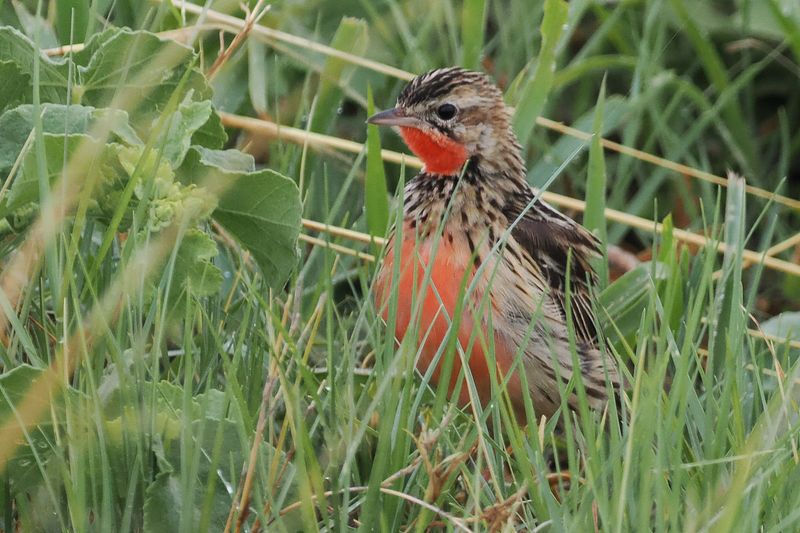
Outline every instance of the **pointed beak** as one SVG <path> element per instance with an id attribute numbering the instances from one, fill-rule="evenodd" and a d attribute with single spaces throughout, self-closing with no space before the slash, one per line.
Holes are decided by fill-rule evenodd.
<path id="1" fill-rule="evenodd" d="M 406 116 L 403 109 L 398 108 L 394 108 L 381 112 L 377 113 L 368 118 L 366 122 L 370 124 L 389 126 L 398 126 L 415 127 L 419 128 L 422 124 L 422 121 L 414 117 Z"/>

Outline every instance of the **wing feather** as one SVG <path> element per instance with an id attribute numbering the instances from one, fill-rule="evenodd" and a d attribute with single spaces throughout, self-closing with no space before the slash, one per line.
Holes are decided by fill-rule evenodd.
<path id="1" fill-rule="evenodd" d="M 578 342 L 597 346 L 597 329 L 592 304 L 593 287 L 596 283 L 597 277 L 589 260 L 599 254 L 599 243 L 595 236 L 574 221 L 542 201 L 537 201 L 520 216 L 533 199 L 532 190 L 530 196 L 517 197 L 505 207 L 504 211 L 511 224 L 518 219 L 510 234 L 539 266 L 549 286 L 550 296 L 559 307 L 565 322 L 569 308 Z M 567 279 L 569 283 L 569 306 L 567 306 Z M 569 276 L 566 270 L 569 263 Z"/>

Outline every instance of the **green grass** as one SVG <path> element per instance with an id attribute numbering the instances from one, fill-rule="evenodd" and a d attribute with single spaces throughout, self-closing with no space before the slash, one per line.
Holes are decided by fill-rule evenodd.
<path id="1" fill-rule="evenodd" d="M 461 408 L 413 367 L 418 348 L 409 336 L 397 345 L 392 305 L 385 324 L 372 301 L 375 264 L 325 246 L 296 243 L 301 217 L 375 234 L 398 219 L 400 204 L 386 197 L 414 176 L 415 169 L 379 162 L 379 149 L 404 150 L 397 136 L 366 131 L 367 107 L 390 108 L 403 81 L 285 42 L 248 43 L 234 53 L 208 84 L 202 74 L 220 53 L 217 32 L 203 33 L 190 51 L 136 35 L 116 35 L 116 25 L 155 32 L 187 26 L 195 19 L 161 3 L 63 2 L 76 8 L 73 20 L 59 4 L 22 2 L 0 5 L 0 23 L 23 32 L 0 31 L 0 254 L 0 531 L 253 531 L 379 530 L 662 531 L 791 531 L 799 528 L 800 276 L 744 260 L 744 250 L 762 251 L 798 234 L 800 213 L 783 202 L 755 197 L 733 176 L 723 188 L 601 147 L 600 136 L 718 175 L 734 169 L 751 185 L 792 198 L 800 197 L 800 143 L 792 126 L 800 121 L 800 9 L 790 0 L 608 2 L 499 0 L 434 2 L 419 0 L 277 2 L 259 23 L 411 72 L 462 62 L 489 71 L 515 106 L 532 184 L 585 201 L 587 222 L 606 242 L 650 259 L 620 277 L 613 275 L 596 300 L 608 352 L 628 368 L 630 385 L 620 411 L 560 413 L 562 432 L 553 420 L 516 424 L 501 382 L 491 405 Z M 251 116 L 368 144 L 358 156 L 222 129 L 216 110 Z M 84 39 L 91 44 L 65 62 L 36 56 L 32 50 Z M 659 235 L 603 217 L 605 207 L 664 224 Z M 540 114 L 597 135 L 585 142 L 535 125 Z M 380 248 L 323 232 L 319 239 L 374 255 Z M 685 246 L 677 227 L 707 236 L 707 246 Z M 444 362 L 464 357 L 454 335 L 439 353 Z M 786 265 L 797 261 L 797 244 L 776 254 Z M 795 342 L 761 339 L 753 329 Z"/>

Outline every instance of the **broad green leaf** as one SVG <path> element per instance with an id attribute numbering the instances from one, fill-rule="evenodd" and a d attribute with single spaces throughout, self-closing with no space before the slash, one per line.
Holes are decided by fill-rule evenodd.
<path id="1" fill-rule="evenodd" d="M 124 29 L 109 29 L 90 38 L 84 50 L 74 56 L 75 62 L 79 65 L 80 83 L 74 90 L 84 104 L 106 107 L 121 88 L 135 88 L 133 106 L 139 111 L 135 114 L 137 126 L 148 125 L 164 106 L 180 82 L 187 68 L 191 67 L 195 56 L 192 50 L 174 41 L 164 40 L 149 32 Z M 202 74 L 193 67 L 184 88 L 185 94 L 191 92 L 194 100 L 201 101 L 211 98 L 211 91 Z"/>
<path id="2" fill-rule="evenodd" d="M 232 501 L 228 487 L 240 476 L 240 470 L 250 453 L 249 443 L 241 438 L 240 426 L 224 417 L 227 410 L 226 393 L 212 388 L 190 399 L 188 413 L 185 409 L 183 388 L 165 381 L 155 383 L 145 382 L 134 390 L 124 390 L 112 373 L 104 377 L 102 388 L 106 399 L 103 413 L 106 418 L 107 452 L 116 471 L 126 474 L 115 476 L 122 491 L 130 469 L 125 443 L 138 440 L 143 436 L 155 444 L 153 451 L 161 472 L 146 490 L 144 509 L 145 531 L 162 531 L 162 527 L 176 528 L 183 502 L 190 501 L 193 507 L 186 512 L 193 522 L 192 530 L 213 531 L 223 530 Z M 283 456 L 279 463 L 283 475 L 275 475 L 274 491 L 267 496 L 279 510 L 295 499 L 294 466 Z M 276 451 L 266 443 L 262 443 L 258 460 L 263 467 L 269 469 Z M 194 491 L 188 497 L 180 483 L 180 471 L 192 471 Z M 182 427 L 188 427 L 186 434 L 200 453 L 187 456 L 183 452 Z M 184 462 L 194 457 L 200 460 L 190 469 L 184 470 Z M 291 513 L 284 524 L 296 523 Z M 153 423 L 140 425 L 140 420 L 149 420 Z"/>
<path id="3" fill-rule="evenodd" d="M 184 408 L 182 388 L 172 383 L 163 380 L 156 383 L 147 381 L 135 386 L 129 381 L 128 387 L 136 390 L 126 390 L 121 386 L 119 377 L 120 371 L 115 367 L 108 370 L 101 383 L 103 407 L 103 416 L 109 420 L 117 419 L 125 415 L 125 409 L 133 407 L 144 409 L 150 406 L 150 399 L 154 400 L 152 404 L 157 410 L 169 413 L 173 416 L 178 416 Z M 190 418 L 197 419 L 204 417 L 204 410 L 200 403 L 193 398 L 190 402 Z M 149 400 L 147 406 L 137 405 L 143 397 Z M 134 370 L 128 367 L 120 372 L 130 373 Z"/>
<path id="4" fill-rule="evenodd" d="M 39 84 L 40 96 L 43 102 L 60 103 L 66 103 L 68 72 L 67 64 L 55 62 L 40 52 L 35 51 L 34 44 L 24 35 L 14 28 L 5 26 L 0 28 L 0 57 L 4 62 L 11 61 L 17 66 L 18 71 L 32 80 L 34 67 L 33 55 L 39 52 Z M 29 103 L 32 96 L 28 95 L 24 102 Z"/>
<path id="5" fill-rule="evenodd" d="M 172 324 L 185 317 L 185 307 L 190 298 L 200 298 L 216 294 L 222 285 L 223 279 L 222 271 L 211 262 L 218 253 L 217 245 L 209 235 L 200 229 L 191 228 L 178 241 L 172 268 L 168 268 L 170 257 L 165 258 L 161 269 L 164 279 L 148 279 L 143 297 L 145 302 L 151 302 L 159 285 L 166 286 L 167 281 L 169 290 L 164 300 L 167 319 Z M 176 397 L 180 401 L 180 394 Z"/>
<path id="6" fill-rule="evenodd" d="M 163 150 L 163 155 L 173 168 L 180 166 L 192 141 L 192 136 L 203 126 L 207 123 L 213 113 L 210 100 L 206 100 L 199 102 L 193 102 L 187 98 L 166 121 L 167 127 L 158 133 L 159 138 L 157 142 L 158 150 Z M 160 117 L 154 120 L 159 121 Z"/>
<path id="7" fill-rule="evenodd" d="M 524 146 L 527 142 L 536 122 L 544 107 L 552 84 L 556 65 L 556 55 L 557 45 L 568 17 L 568 4 L 563 0 L 545 0 L 544 7 L 544 14 L 541 26 L 541 46 L 532 77 L 522 86 L 513 119 L 513 127 L 519 138 L 520 143 Z"/>
<path id="8" fill-rule="evenodd" d="M 193 134 L 191 138 L 191 144 L 200 146 L 211 149 L 221 149 L 225 144 L 228 139 L 228 137 L 220 118 L 216 111 L 212 109 L 212 112 L 206 122 L 197 130 Z"/>
<path id="9" fill-rule="evenodd" d="M 222 283 L 222 272 L 210 262 L 217 255 L 218 251 L 215 241 L 206 233 L 197 229 L 191 229 L 185 234 L 180 242 L 171 279 L 171 301 L 175 302 L 176 297 L 181 297 L 185 294 L 191 294 L 199 297 L 212 295 L 218 291 Z"/>
<path id="10" fill-rule="evenodd" d="M 24 73 L 17 63 L 9 60 L 0 60 L 0 114 L 10 108 L 23 102 L 30 91 L 31 83 L 31 78 L 28 74 Z M 0 151 L 4 145 L 0 142 Z"/>
<path id="11" fill-rule="evenodd" d="M 249 250 L 262 270 L 266 280 L 273 288 L 282 285 L 296 265 L 298 257 L 296 244 L 299 233 L 302 208 L 298 189 L 294 181 L 274 171 L 267 169 L 255 172 L 244 172 L 244 167 L 251 168 L 253 159 L 236 151 L 205 150 L 194 146 L 178 173 L 184 181 L 197 184 L 212 183 L 223 190 L 213 217 L 245 247 Z"/>
<path id="12" fill-rule="evenodd" d="M 39 191 L 39 180 L 35 153 L 32 149 L 26 154 L 22 164 L 21 173 L 15 180 L 8 191 L 7 202 L 8 211 L 14 211 L 31 203 L 38 202 L 40 198 Z M 43 137 L 47 168 L 45 169 L 49 182 L 53 182 L 57 177 L 61 175 L 65 159 L 68 160 L 82 142 L 97 143 L 94 139 L 84 134 L 57 135 L 45 133 Z M 91 172 L 99 171 L 99 161 L 86 161 L 85 166 L 87 175 Z"/>
<path id="13" fill-rule="evenodd" d="M 182 515 L 190 517 L 191 525 L 185 530 L 196 531 L 224 531 L 230 509 L 233 502 L 230 494 L 226 494 L 224 490 L 217 490 L 210 502 L 211 509 L 204 507 L 205 484 L 199 478 L 193 485 L 195 489 L 194 493 L 188 499 L 192 504 L 192 508 L 184 510 L 184 506 L 187 499 L 185 494 L 186 490 L 180 475 L 169 472 L 162 472 L 156 477 L 155 481 L 148 486 L 145 492 L 144 511 L 144 530 L 155 533 L 173 533 L 181 530 L 181 519 Z M 209 512 L 210 516 L 205 528 L 200 525 L 200 517 L 203 512 Z M 217 486 L 224 486 L 221 481 L 216 481 Z"/>
<path id="14" fill-rule="evenodd" d="M 33 42 L 37 42 L 37 35 L 39 47 L 44 49 L 57 47 L 60 44 L 52 26 L 47 19 L 32 12 L 21 2 L 12 2 L 14 10 L 19 20 L 19 24 L 18 28 Z M 33 5 L 30 7 L 35 10 L 37 6 Z"/>
<path id="15" fill-rule="evenodd" d="M 202 146 L 194 145 L 189 150 L 183 163 L 177 172 L 180 180 L 186 183 L 191 183 L 203 179 L 203 174 L 211 171 L 215 168 L 227 172 L 240 173 L 255 172 L 255 162 L 251 155 L 234 149 L 226 150 L 219 150 L 209 149 Z"/>
<path id="16" fill-rule="evenodd" d="M 381 236 L 385 235 L 388 226 L 389 210 L 388 191 L 381 152 L 381 144 L 377 125 L 368 124 L 367 129 L 367 164 L 365 183 L 365 204 L 367 228 L 370 235 Z M 368 85 L 368 117 L 375 112 L 372 90 Z"/>
<path id="17" fill-rule="evenodd" d="M 117 140 L 130 144 L 141 144 L 140 140 L 128 123 L 128 114 L 121 110 L 109 109 L 97 109 L 88 106 L 53 104 L 46 104 L 41 107 L 43 133 L 56 134 L 91 134 L 91 125 L 99 119 L 108 120 L 112 134 L 112 141 Z M 7 171 L 13 164 L 34 127 L 33 106 L 26 103 L 0 115 L 0 174 Z"/>
<path id="18" fill-rule="evenodd" d="M 185 390 L 165 380 L 157 383 L 145 382 L 127 391 L 113 371 L 104 377 L 100 387 L 103 392 L 105 453 L 115 474 L 113 480 L 120 494 L 127 490 L 126 482 L 132 473 L 131 452 L 127 443 L 143 440 L 151 444 L 151 454 L 144 462 L 156 465 L 158 474 L 145 490 L 142 520 L 146 531 L 173 531 L 180 526 L 181 515 L 191 522 L 190 530 L 221 531 L 224 527 L 233 499 L 228 487 L 238 482 L 242 467 L 250 455 L 249 440 L 242 440 L 240 424 L 224 418 L 227 410 L 226 393 L 211 388 L 189 400 L 189 410 L 185 409 Z M 276 463 L 281 470 L 274 473 L 272 491 L 266 496 L 276 512 L 296 500 L 295 468 L 284 454 L 276 458 L 277 451 L 266 443 L 262 443 L 258 455 L 259 467 L 268 470 Z M 296 531 L 297 513 L 290 513 L 283 517 L 282 523 Z M 191 493 L 186 492 L 186 478 L 180 472 L 191 472 Z M 199 453 L 184 454 L 187 444 Z M 183 510 L 187 502 L 192 508 Z"/>
<path id="19" fill-rule="evenodd" d="M 240 427 L 232 421 L 203 417 L 192 422 L 190 436 L 200 450 L 193 492 L 187 496 L 179 466 L 184 459 L 179 439 L 165 439 L 163 444 L 166 462 L 174 467 L 174 472 L 164 471 L 146 488 L 144 507 L 144 531 L 171 533 L 180 529 L 182 517 L 191 521 L 189 531 L 223 531 L 233 502 L 228 486 L 240 475 L 240 469 L 246 462 L 250 453 L 249 448 L 244 447 L 239 435 Z M 259 468 L 269 471 L 272 464 L 280 464 L 280 473 L 274 473 L 274 483 L 269 494 L 265 495 L 274 513 L 297 500 L 295 467 L 284 454 L 275 462 L 276 449 L 266 443 L 262 443 L 258 451 Z M 281 524 L 289 531 L 300 531 L 301 523 L 297 511 L 281 517 Z M 186 502 L 191 502 L 191 509 L 183 509 Z M 231 465 L 237 470 L 231 472 Z"/>
<path id="20" fill-rule="evenodd" d="M 148 485 L 145 491 L 144 516 L 144 526 L 147 531 L 169 533 L 181 530 L 181 517 L 184 500 L 183 496 L 184 490 L 179 476 L 169 472 L 162 472 L 156 476 L 154 481 Z M 190 529 L 196 529 L 200 524 L 194 524 Z M 224 529 L 224 522 L 217 526 Z M 194 514 L 193 510 L 189 510 L 189 514 Z"/>
<path id="21" fill-rule="evenodd" d="M 280 287 L 295 267 L 298 259 L 297 242 L 300 226 L 301 206 L 298 188 L 294 181 L 271 170 L 264 170 L 245 174 L 226 173 L 220 178 L 228 180 L 225 191 L 220 198 L 219 205 L 212 216 L 249 250 L 259 265 L 268 284 L 273 287 Z"/>
<path id="22" fill-rule="evenodd" d="M 204 417 L 221 420 L 226 417 L 229 407 L 230 402 L 223 391 L 216 389 L 209 389 L 205 392 L 195 395 L 193 400 L 199 407 Z"/>

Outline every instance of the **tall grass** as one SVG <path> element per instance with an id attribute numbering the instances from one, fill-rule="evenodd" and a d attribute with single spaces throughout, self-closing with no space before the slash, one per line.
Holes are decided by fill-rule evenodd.
<path id="1" fill-rule="evenodd" d="M 229 143 L 255 155 L 259 164 L 298 182 L 307 220 L 374 234 L 399 220 L 401 204 L 386 199 L 416 172 L 402 163 L 380 168 L 381 141 L 363 123 L 368 107 L 389 107 L 401 86 L 402 71 L 353 65 L 348 54 L 412 72 L 459 62 L 485 68 L 501 83 L 518 111 L 515 126 L 524 133 L 530 183 L 586 202 L 587 222 L 607 244 L 637 253 L 640 263 L 625 274 L 615 273 L 595 301 L 607 351 L 625 367 L 630 385 L 617 411 L 568 413 L 519 425 L 511 414 L 502 382 L 491 405 L 458 408 L 447 391 L 413 369 L 419 348 L 410 335 L 397 344 L 392 305 L 384 322 L 373 302 L 374 257 L 377 246 L 364 248 L 345 231 L 307 234 L 289 281 L 277 284 L 262 266 L 271 254 L 228 232 L 224 216 L 199 228 L 215 237 L 221 284 L 211 294 L 183 283 L 180 249 L 190 238 L 183 220 L 161 232 L 141 233 L 147 212 L 142 206 L 122 232 L 125 204 L 138 193 L 133 178 L 106 220 L 86 218 L 94 194 L 81 174 L 97 156 L 94 143 L 47 161 L 45 124 L 35 124 L 28 147 L 37 161 L 39 205 L 26 232 L 18 212 L 3 225 L 0 360 L 0 531 L 314 531 L 319 530 L 792 531 L 800 524 L 798 432 L 800 277 L 791 273 L 797 247 L 774 246 L 798 235 L 797 141 L 800 11 L 789 1 L 742 2 L 726 7 L 710 1 L 598 2 L 452 1 L 318 2 L 274 5 L 259 23 L 301 38 L 290 43 L 273 37 L 233 53 L 211 80 L 218 110 L 298 127 L 291 142 L 231 128 Z M 23 3 L 0 6 L 0 21 L 27 32 L 42 47 L 88 38 L 105 24 L 159 31 L 191 26 L 195 16 L 177 6 L 118 0 L 109 7 L 81 5 L 68 18 L 60 2 L 36 11 Z M 717 176 L 735 170 L 721 185 L 680 175 L 673 169 L 608 149 L 601 136 Z M 212 65 L 221 47 L 216 33 L 202 33 L 194 45 L 202 68 Z M 136 120 L 147 112 L 148 95 L 122 90 L 116 104 Z M 301 130 L 367 142 L 367 148 L 323 149 Z M 534 125 L 538 115 L 566 122 L 595 137 L 581 140 Z M 154 158 L 166 158 L 166 124 L 160 123 L 143 142 Z M 227 183 L 219 174 L 197 174 L 187 179 L 224 197 Z M 619 212 L 661 223 L 655 233 L 608 215 Z M 453 334 L 438 354 L 445 363 L 465 357 Z M 154 188 L 157 167 L 141 159 L 133 173 Z M 29 79 L 40 95 L 51 95 L 47 69 Z M 174 86 L 164 116 L 184 102 L 181 81 Z M 111 139 L 113 124 L 100 122 L 94 139 Z M 0 47 L 0 72 L 28 78 L 10 67 Z M 783 194 L 787 201 L 760 197 L 747 187 Z M 745 250 L 770 250 L 767 267 Z M 383 146 L 402 151 L 398 138 L 386 135 Z M 63 167 L 61 180 L 52 181 L 47 169 Z M 476 395 L 470 375 L 463 386 Z M 579 379 L 563 387 L 582 390 Z M 330 43 L 329 50 L 303 43 Z M 23 179 L 13 168 L 7 180 Z"/>

